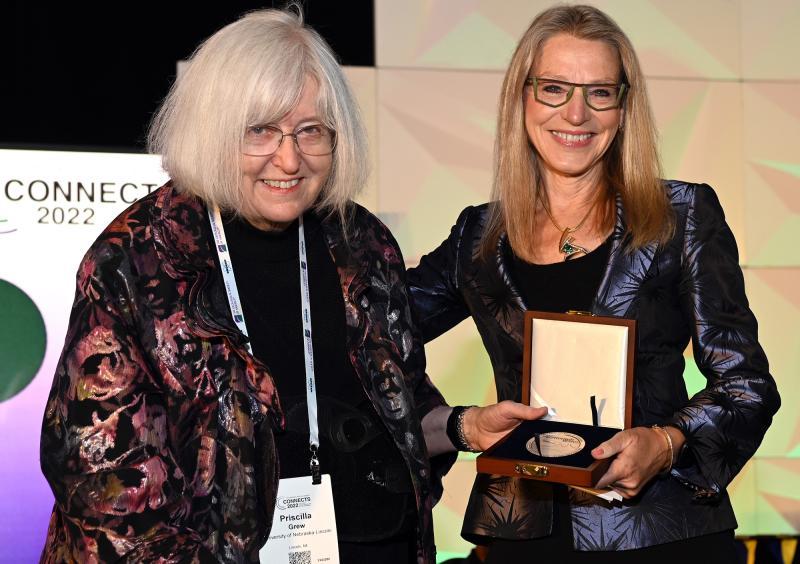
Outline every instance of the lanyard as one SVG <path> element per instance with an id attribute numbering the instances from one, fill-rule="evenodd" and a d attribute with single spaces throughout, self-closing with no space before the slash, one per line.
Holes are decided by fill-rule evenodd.
<path id="1" fill-rule="evenodd" d="M 317 406 L 311 326 L 310 300 L 306 245 L 304 231 L 303 216 L 299 215 L 298 235 L 301 293 L 301 310 L 304 344 L 304 352 L 309 430 L 310 467 L 313 484 L 321 483 L 320 465 L 317 455 L 319 444 L 319 435 L 317 413 Z M 229 250 L 219 209 L 216 204 L 207 209 L 215 245 L 222 271 L 222 275 L 231 313 L 238 329 L 246 336 L 248 335 Z M 246 343 L 248 352 L 253 353 L 250 343 Z"/>

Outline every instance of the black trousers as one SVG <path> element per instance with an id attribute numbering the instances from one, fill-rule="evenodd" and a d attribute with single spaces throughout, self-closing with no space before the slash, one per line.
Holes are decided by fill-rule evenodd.
<path id="1" fill-rule="evenodd" d="M 398 533 L 389 538 L 372 542 L 351 542 L 339 540 L 340 564 L 408 564 L 417 562 L 416 525 L 416 510 L 414 501 L 412 500 L 406 514 L 402 525 Z"/>
<path id="2" fill-rule="evenodd" d="M 340 560 L 341 564 L 407 564 L 416 562 L 416 543 L 414 535 L 409 535 L 405 538 L 399 538 L 371 543 L 357 543 L 339 542 L 339 548 Z"/>

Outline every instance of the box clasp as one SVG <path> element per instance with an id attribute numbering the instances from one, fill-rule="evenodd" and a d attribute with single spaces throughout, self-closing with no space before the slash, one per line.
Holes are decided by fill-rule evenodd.
<path id="1" fill-rule="evenodd" d="M 515 464 L 515 471 L 519 474 L 528 476 L 541 477 L 545 477 L 549 475 L 549 467 L 545 465 L 533 464 Z"/>

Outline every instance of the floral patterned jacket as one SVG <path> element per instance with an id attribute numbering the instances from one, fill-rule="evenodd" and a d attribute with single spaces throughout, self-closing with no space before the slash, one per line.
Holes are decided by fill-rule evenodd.
<path id="1" fill-rule="evenodd" d="M 65 344 L 46 406 L 42 432 L 41 465 L 56 497 L 42 562 L 254 562 L 269 534 L 279 475 L 272 430 L 284 425 L 278 394 L 267 368 L 245 351 L 245 337 L 235 327 L 228 308 L 221 275 L 216 270 L 205 205 L 167 185 L 124 211 L 95 242 L 80 265 L 75 299 Z M 445 402 L 424 373 L 424 351 L 410 316 L 402 257 L 389 231 L 366 210 L 354 205 L 350 235 L 346 243 L 339 221 L 324 220 L 323 229 L 339 273 L 345 305 L 349 356 L 362 384 L 406 462 L 414 487 L 418 512 L 418 563 L 435 562 L 431 508 L 441 489 L 440 479 L 455 457 L 438 457 L 432 472 L 419 422 L 426 413 Z"/>
<path id="2" fill-rule="evenodd" d="M 625 211 L 619 198 L 609 258 L 591 309 L 594 314 L 637 319 L 637 342 L 633 410 L 633 425 L 669 424 L 679 428 L 687 438 L 687 451 L 669 476 L 657 477 L 635 498 L 618 505 L 607 505 L 593 496 L 569 490 L 574 545 L 577 550 L 625 550 L 660 544 L 734 528 L 736 522 L 725 488 L 755 452 L 781 402 L 765 356 L 757 338 L 757 323 L 748 305 L 735 242 L 714 191 L 706 185 L 667 181 L 664 185 L 676 216 L 675 236 L 663 246 L 652 244 L 632 252 L 625 251 Z M 487 205 L 464 209 L 446 242 L 422 259 L 418 268 L 409 270 L 409 285 L 419 325 L 427 342 L 470 315 L 476 324 L 492 363 L 498 399 L 520 400 L 524 302 L 508 270 L 505 238 L 500 239 L 496 254 L 489 260 L 479 259 L 478 250 L 488 210 Z M 480 537 L 527 539 L 549 535 L 553 523 L 552 488 L 544 482 L 479 474 L 467 508 L 462 535 L 480 542 Z M 684 351 L 690 341 L 697 365 L 707 380 L 706 387 L 689 399 L 683 379 Z"/>

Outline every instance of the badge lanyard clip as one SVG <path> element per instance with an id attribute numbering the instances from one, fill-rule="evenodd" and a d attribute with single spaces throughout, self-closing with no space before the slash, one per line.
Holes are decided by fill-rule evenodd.
<path id="1" fill-rule="evenodd" d="M 319 461 L 317 455 L 317 448 L 310 444 L 311 457 L 310 462 L 310 468 L 313 485 L 317 485 L 321 483 L 321 470 Z"/>

